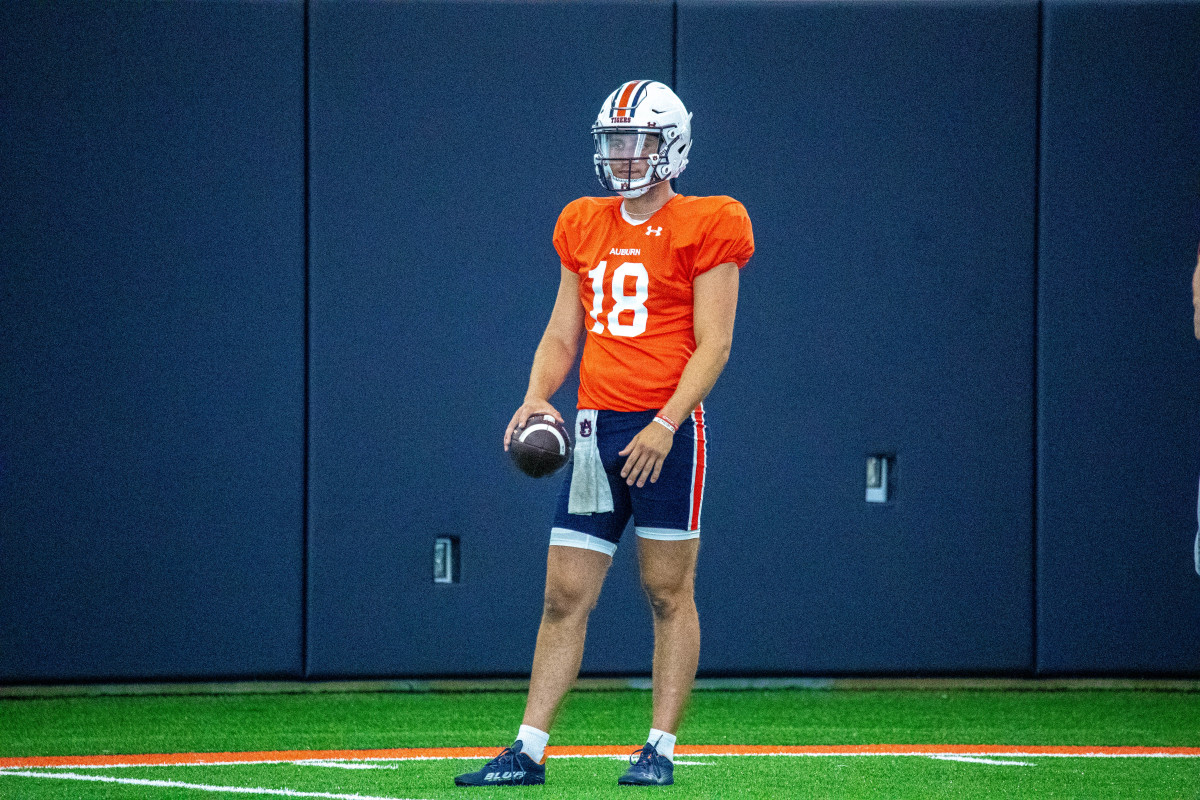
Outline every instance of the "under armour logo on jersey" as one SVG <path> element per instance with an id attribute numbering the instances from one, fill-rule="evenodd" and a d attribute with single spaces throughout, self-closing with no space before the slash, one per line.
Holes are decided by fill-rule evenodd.
<path id="1" fill-rule="evenodd" d="M 590 420 L 582 420 L 580 423 L 579 437 L 586 438 L 590 436 L 592 431 L 592 424 Z"/>
<path id="2" fill-rule="evenodd" d="M 662 226 L 655 228 L 652 226 L 648 225 L 646 233 L 647 237 L 653 233 L 656 236 L 661 236 Z"/>

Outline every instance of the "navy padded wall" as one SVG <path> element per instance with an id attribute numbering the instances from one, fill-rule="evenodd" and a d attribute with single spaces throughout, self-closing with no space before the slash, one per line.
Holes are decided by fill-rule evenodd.
<path id="1" fill-rule="evenodd" d="M 1043 673 L 1196 674 L 1200 668 L 1200 580 L 1193 570 L 1197 474 L 1200 470 L 1200 418 L 1196 390 L 1198 344 L 1192 336 L 1189 282 L 1200 237 L 1200 2 L 1104 3 L 1048 0 L 1045 9 L 1045 50 L 1039 270 L 1038 665 Z"/>
<path id="2" fill-rule="evenodd" d="M 545 554 L 559 477 L 537 482 L 517 474 L 500 447 L 503 430 L 524 395 L 531 359 L 554 302 L 560 268 L 550 240 L 557 213 L 580 195 L 603 193 L 592 173 L 590 125 L 606 95 L 628 78 L 671 78 L 671 4 L 378 3 L 324 2 L 313 7 L 311 22 L 312 259 L 310 524 L 308 662 L 310 676 L 528 673 L 541 609 Z M 631 541 L 620 551 L 591 628 L 584 671 L 646 671 L 649 664 L 649 616 L 636 582 Z M 462 537 L 462 584 L 434 586 L 431 567 L 434 536 Z M 558 408 L 573 419 L 574 389 L 567 385 L 555 398 Z M 468 634 L 493 642 L 485 648 L 467 640 Z"/>
<path id="3" fill-rule="evenodd" d="M 678 91 L 694 113 L 695 144 L 679 189 L 692 194 L 729 194 L 743 200 L 755 225 L 757 253 L 745 271 L 732 359 L 708 402 L 713 444 L 698 592 L 705 629 L 702 671 L 795 673 L 1022 672 L 1032 668 L 1032 358 L 1037 11 L 1035 3 L 717 3 L 681 1 L 678 14 Z M 865 456 L 894 453 L 898 475 L 893 503 L 865 503 Z"/>
<path id="4" fill-rule="evenodd" d="M 33 680 L 298 675 L 301 670 L 303 357 L 303 8 L 298 4 L 7 3 L 0 5 L 0 197 L 0 605 L 0 680 Z"/>
<path id="5" fill-rule="evenodd" d="M 596 193 L 587 128 L 602 98 L 626 78 L 672 79 L 696 116 L 693 158 L 679 191 L 739 197 L 754 219 L 759 251 L 744 274 L 734 356 L 707 405 L 713 442 L 697 598 L 705 626 L 702 673 L 1014 673 L 1034 668 L 1032 495 L 1037 7 L 1035 3 L 721 3 L 681 0 L 673 65 L 671 2 L 566 4 L 321 2 L 312 5 L 312 424 L 307 675 L 526 674 L 540 610 L 546 535 L 559 478 L 536 483 L 512 471 L 498 446 L 552 302 L 558 273 L 549 237 L 557 210 L 576 196 Z M 299 4 L 8 3 L 0 5 L 0 412 L 0 681 L 297 676 L 303 673 L 303 7 Z M 1200 225 L 1200 3 L 1046 1 L 1038 256 L 1037 670 L 1047 673 L 1196 674 L 1200 588 L 1190 562 L 1200 441 L 1187 291 Z M 591 622 L 584 672 L 647 672 L 651 630 L 627 540 Z M 879 451 L 897 456 L 896 496 L 884 507 L 863 503 L 863 458 Z M 463 538 L 463 584 L 434 587 L 429 566 L 434 535 Z M 489 650 L 460 643 L 481 622 L 506 640 Z M 554 400 L 570 415 L 575 391 L 570 381 Z"/>

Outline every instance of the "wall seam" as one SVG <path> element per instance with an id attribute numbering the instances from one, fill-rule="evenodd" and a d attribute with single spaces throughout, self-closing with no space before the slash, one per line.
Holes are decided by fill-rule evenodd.
<path id="1" fill-rule="evenodd" d="M 1040 432 L 1039 413 L 1040 389 L 1039 385 L 1040 355 L 1039 326 L 1040 280 L 1039 276 L 1041 209 L 1042 139 L 1043 83 L 1044 69 L 1044 0 L 1037 0 L 1036 41 L 1035 110 L 1033 198 L 1032 317 L 1032 334 L 1031 417 L 1032 421 L 1031 542 L 1031 614 L 1032 673 L 1036 676 L 1040 674 L 1039 654 L 1038 577 L 1039 531 L 1038 509 Z"/>
<path id="2" fill-rule="evenodd" d="M 301 624 L 300 636 L 301 676 L 308 678 L 308 594 L 309 572 L 308 564 L 309 546 L 310 421 L 310 366 L 311 358 L 310 335 L 310 268 L 311 261 L 310 220 L 310 14 L 311 0 L 303 0 L 302 45 L 303 100 L 302 107 L 303 141 L 303 341 L 303 424 L 302 491 Z"/>
<path id="3" fill-rule="evenodd" d="M 671 49 L 671 87 L 673 91 L 678 91 L 677 78 L 678 52 L 678 0 L 673 0 L 672 5 L 672 26 Z"/>

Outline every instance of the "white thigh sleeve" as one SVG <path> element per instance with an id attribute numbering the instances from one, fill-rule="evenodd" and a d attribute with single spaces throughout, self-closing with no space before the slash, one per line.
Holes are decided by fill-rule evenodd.
<path id="1" fill-rule="evenodd" d="M 646 527 L 635 527 L 635 532 L 637 536 L 647 539 L 660 540 L 687 540 L 700 537 L 700 530 L 683 530 L 662 528 Z"/>
<path id="2" fill-rule="evenodd" d="M 600 552 L 612 557 L 617 549 L 617 545 L 604 539 L 564 528 L 554 526 L 551 530 L 550 545 L 572 547 Z"/>

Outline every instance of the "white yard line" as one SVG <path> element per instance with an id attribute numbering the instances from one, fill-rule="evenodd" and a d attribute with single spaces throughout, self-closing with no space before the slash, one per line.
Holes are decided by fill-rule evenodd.
<path id="1" fill-rule="evenodd" d="M 1002 765 L 1025 766 L 1034 766 L 1035 764 L 1031 762 L 1002 760 L 989 758 L 974 757 L 952 754 L 941 754 L 929 756 L 931 759 L 985 764 Z"/>
<path id="2" fill-rule="evenodd" d="M 410 800 L 405 798 L 389 798 L 368 796 L 356 794 L 339 794 L 319 792 L 307 792 L 284 789 L 270 789 L 258 787 L 241 787 L 219 786 L 170 781 L 123 778 L 72 773 L 60 773 L 0 770 L 0 776 L 5 776 L 97 782 L 167 788 L 179 788 L 210 792 L 218 792 L 306 798 L 323 798 L 329 800 Z"/>

